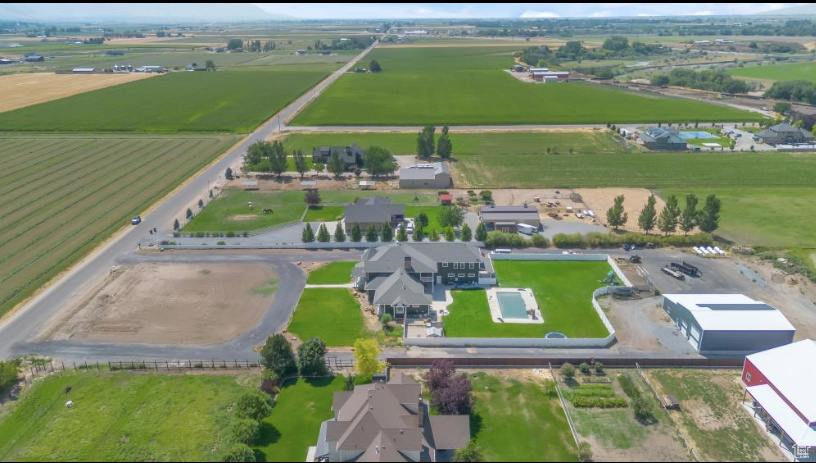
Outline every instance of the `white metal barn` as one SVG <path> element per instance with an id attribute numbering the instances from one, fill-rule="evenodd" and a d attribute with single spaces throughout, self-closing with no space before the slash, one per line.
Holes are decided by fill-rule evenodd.
<path id="1" fill-rule="evenodd" d="M 745 354 L 757 352 L 792 343 L 796 329 L 781 312 L 769 305 L 740 294 L 665 294 L 664 299 L 664 309 L 675 323 L 680 331 L 699 353 L 734 354 Z"/>

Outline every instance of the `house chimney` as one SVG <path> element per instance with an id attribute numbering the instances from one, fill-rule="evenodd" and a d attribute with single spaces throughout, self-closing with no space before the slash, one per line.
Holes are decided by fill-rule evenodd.
<path id="1" fill-rule="evenodd" d="M 406 256 L 404 260 L 404 269 L 406 270 L 410 270 L 412 267 L 412 261 L 410 256 Z"/>

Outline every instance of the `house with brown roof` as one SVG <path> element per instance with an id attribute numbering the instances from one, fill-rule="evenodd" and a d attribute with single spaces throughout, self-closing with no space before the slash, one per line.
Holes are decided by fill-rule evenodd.
<path id="1" fill-rule="evenodd" d="M 428 405 L 422 398 L 422 386 L 408 376 L 400 374 L 387 383 L 374 383 L 355 387 L 354 391 L 335 392 L 332 407 L 335 417 L 322 423 L 316 447 L 310 451 L 311 461 L 342 462 L 388 462 L 451 461 L 454 451 L 467 445 L 470 439 L 469 415 L 430 416 Z"/>

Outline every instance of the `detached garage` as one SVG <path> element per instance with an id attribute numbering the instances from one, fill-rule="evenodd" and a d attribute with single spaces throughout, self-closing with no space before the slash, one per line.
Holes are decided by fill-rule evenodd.
<path id="1" fill-rule="evenodd" d="M 770 349 L 791 343 L 796 330 L 783 314 L 773 307 L 740 294 L 666 294 L 664 298 L 664 309 L 694 348 L 700 353 L 725 354 L 748 354 Z"/>

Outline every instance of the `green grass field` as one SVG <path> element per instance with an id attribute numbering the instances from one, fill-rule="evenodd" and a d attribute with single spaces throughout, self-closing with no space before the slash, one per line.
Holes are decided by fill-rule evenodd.
<path id="1" fill-rule="evenodd" d="M 757 66 L 739 67 L 728 69 L 728 73 L 733 76 L 749 79 L 783 81 L 791 81 L 802 80 L 816 83 L 816 63 L 812 62 L 802 62 L 804 63 L 786 64 L 781 64 Z"/>
<path id="2" fill-rule="evenodd" d="M 304 341 L 314 337 L 320 337 L 330 347 L 341 347 L 352 346 L 355 340 L 368 335 L 364 325 L 360 305 L 348 289 L 336 288 L 312 288 L 304 290 L 287 330 Z"/>
<path id="3" fill-rule="evenodd" d="M 695 450 L 706 461 L 780 461 L 782 456 L 770 439 L 762 434 L 758 425 L 754 423 L 750 413 L 739 404 L 744 393 L 739 381 L 739 371 L 731 370 L 653 370 L 649 372 L 651 378 L 664 393 L 674 395 L 681 405 L 679 424 L 686 430 L 693 441 Z"/>
<path id="4" fill-rule="evenodd" d="M 332 262 L 311 271 L 308 276 L 307 284 L 323 285 L 334 284 L 348 284 L 351 280 L 351 271 L 358 262 L 354 261 L 342 261 L 338 262 Z"/>
<path id="5" fill-rule="evenodd" d="M 522 462 L 549 461 L 578 461 L 575 447 L 565 416 L 557 396 L 548 394 L 544 386 L 529 380 L 508 379 L 482 373 L 471 375 L 475 400 L 474 415 L 471 420 L 471 432 L 486 461 Z"/>
<path id="6" fill-rule="evenodd" d="M 785 248 L 798 247 L 813 248 L 816 244 L 816 188 L 766 188 L 701 188 L 660 190 L 660 194 L 664 199 L 673 194 L 678 196 L 682 204 L 687 193 L 696 193 L 701 199 L 710 194 L 715 194 L 723 201 L 721 227 L 716 234 L 742 245 Z"/>
<path id="7" fill-rule="evenodd" d="M 262 423 L 260 440 L 265 444 L 255 447 L 258 461 L 279 462 L 304 461 L 309 447 L 316 444 L 321 422 L 332 417 L 331 409 L 334 392 L 342 391 L 344 383 L 342 375 L 334 378 L 298 379 L 293 382 L 287 382 L 281 390 L 271 415 Z"/>
<path id="8" fill-rule="evenodd" d="M 0 461 L 212 461 L 214 453 L 220 451 L 218 419 L 224 416 L 245 387 L 238 384 L 234 376 L 197 376 L 146 374 L 81 372 L 56 375 L 40 381 L 0 419 Z M 71 410 L 65 407 L 66 400 L 73 400 L 75 405 Z M 64 388 L 73 388 L 67 397 Z"/>
<path id="9" fill-rule="evenodd" d="M 130 219 L 172 190 L 181 182 L 205 166 L 238 140 L 233 136 L 15 136 L 5 137 L 0 147 L 0 162 L 5 167 L 0 174 L 0 316 L 66 268 L 75 262 L 121 227 L 129 226 Z"/>
<path id="10" fill-rule="evenodd" d="M 270 192 L 231 190 L 225 190 L 220 196 L 210 203 L 182 228 L 184 233 L 207 232 L 240 232 L 257 230 L 293 221 L 299 221 L 306 209 L 306 205 L 303 200 L 304 193 L 300 191 Z M 263 214 L 264 208 L 272 208 L 272 214 Z M 249 209 L 248 202 L 253 202 L 253 210 Z"/>
<path id="11" fill-rule="evenodd" d="M 342 218 L 344 214 L 344 206 L 310 206 L 307 211 L 304 221 L 309 222 L 317 222 L 336 221 Z"/>
<path id="12" fill-rule="evenodd" d="M 220 72 L 180 72 L 101 89 L 0 114 L 0 127 L 5 131 L 74 132 L 249 132 L 324 78 L 327 73 L 318 71 L 270 72 Z"/>
<path id="13" fill-rule="evenodd" d="M 514 132 L 484 133 L 461 133 L 451 132 L 451 138 L 454 148 L 454 157 L 459 158 L 474 155 L 542 155 L 553 152 L 568 154 L 571 148 L 574 153 L 593 154 L 618 154 L 629 153 L 634 150 L 615 140 L 610 132 L 597 130 L 591 131 L 559 132 Z M 301 150 L 305 153 L 310 153 L 315 146 L 345 146 L 355 143 L 362 147 L 381 146 L 396 155 L 416 155 L 416 133 L 296 133 L 285 137 L 284 145 L 288 151 Z"/>
<path id="14" fill-rule="evenodd" d="M 544 320 L 544 324 L 526 324 L 496 323 L 492 320 L 485 290 L 469 290 L 453 291 L 454 302 L 449 308 L 451 314 L 444 318 L 446 337 L 477 337 L 540 338 L 552 331 L 558 331 L 572 338 L 602 338 L 609 334 L 591 304 L 592 293 L 604 285 L 600 281 L 610 269 L 606 262 L 537 262 L 493 261 L 500 287 L 532 288 Z"/>
<path id="15" fill-rule="evenodd" d="M 341 78 L 295 119 L 294 125 L 326 125 L 521 124 L 613 123 L 671 121 L 758 120 L 757 115 L 727 107 L 708 104 L 690 100 L 648 96 L 597 85 L 578 83 L 539 85 L 521 82 L 504 70 L 512 65 L 512 52 L 522 47 L 516 46 L 512 48 L 490 47 L 447 48 L 396 48 L 375 50 L 366 58 L 377 59 L 384 71 L 377 74 L 350 74 Z"/>

